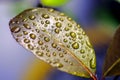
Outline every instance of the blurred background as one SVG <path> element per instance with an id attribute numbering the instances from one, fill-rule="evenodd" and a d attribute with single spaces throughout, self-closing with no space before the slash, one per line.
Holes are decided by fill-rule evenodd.
<path id="1" fill-rule="evenodd" d="M 94 47 L 96 53 L 97 61 L 97 77 L 100 79 L 102 75 L 102 67 L 106 52 L 110 42 L 113 36 L 115 31 L 120 23 L 120 0 L 49 0 L 46 2 L 47 0 L 0 0 L 0 37 L 1 35 L 0 42 L 0 80 L 90 80 L 88 79 L 82 78 L 65 73 L 60 71 L 53 68 L 49 65 L 36 58 L 33 54 L 29 52 L 18 44 L 13 38 L 9 29 L 9 25 L 8 25 L 11 18 L 12 18 L 22 11 L 29 8 L 36 7 L 51 7 L 55 9 L 63 12 L 74 19 L 77 23 L 79 23 L 86 32 L 90 39 L 90 40 Z M 105 79 L 108 80 L 112 80 L 115 78 L 113 77 L 109 77 Z"/>

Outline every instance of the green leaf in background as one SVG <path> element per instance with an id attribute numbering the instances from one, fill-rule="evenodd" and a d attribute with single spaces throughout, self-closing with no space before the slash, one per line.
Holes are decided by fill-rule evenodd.
<path id="1" fill-rule="evenodd" d="M 105 58 L 105 63 L 104 64 L 103 71 L 104 77 L 107 76 L 113 76 L 120 75 L 120 27 L 119 27 L 116 32 L 112 41 L 107 51 L 107 54 Z"/>
<path id="2" fill-rule="evenodd" d="M 34 9 L 29 9 L 24 11 L 18 15 L 10 21 L 10 29 L 13 35 L 17 42 L 21 44 L 23 46 L 30 51 L 40 59 L 46 62 L 54 67 L 58 68 L 58 69 L 77 76 L 86 77 L 88 78 L 91 77 L 95 80 L 96 80 L 95 76 L 96 66 L 96 59 L 94 51 L 92 46 L 89 41 L 88 37 L 80 26 L 73 20 L 67 16 L 63 13 L 56 11 L 52 9 L 46 8 L 32 8 Z"/>
<path id="3" fill-rule="evenodd" d="M 69 0 L 40 0 L 43 5 L 53 7 L 58 7 L 63 5 L 67 3 Z"/>

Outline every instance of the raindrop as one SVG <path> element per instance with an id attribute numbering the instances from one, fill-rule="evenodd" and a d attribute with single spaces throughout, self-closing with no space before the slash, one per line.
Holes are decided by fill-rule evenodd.
<path id="1" fill-rule="evenodd" d="M 28 39 L 24 39 L 25 44 L 26 43 L 29 43 L 31 41 Z"/>
<path id="2" fill-rule="evenodd" d="M 30 16 L 29 17 L 30 20 L 34 20 L 36 17 L 32 15 Z"/>
<path id="3" fill-rule="evenodd" d="M 18 33 L 21 29 L 20 30 L 19 26 L 15 26 L 11 28 L 11 32 Z"/>
<path id="4" fill-rule="evenodd" d="M 36 35 L 32 33 L 31 32 L 30 37 L 31 39 L 35 39 L 36 37 Z"/>
<path id="5" fill-rule="evenodd" d="M 23 24 L 23 26 L 27 29 L 31 29 L 31 27 L 27 24 Z"/>
<path id="6" fill-rule="evenodd" d="M 39 51 L 36 51 L 36 54 L 39 56 L 43 56 L 43 53 Z"/>
<path id="7" fill-rule="evenodd" d="M 42 17 L 46 19 L 50 18 L 48 17 L 50 16 L 46 14 L 42 14 Z"/>
<path id="8" fill-rule="evenodd" d="M 73 49 L 78 49 L 79 48 L 79 44 L 76 42 L 75 41 L 72 45 Z"/>
<path id="9" fill-rule="evenodd" d="M 47 43 L 48 42 L 51 40 L 47 37 L 44 37 L 44 39 Z"/>
<path id="10" fill-rule="evenodd" d="M 59 22 L 57 22 L 56 25 L 57 28 L 59 28 L 63 25 Z"/>
<path id="11" fill-rule="evenodd" d="M 70 35 L 72 38 L 76 38 L 76 33 L 72 32 L 70 32 Z"/>

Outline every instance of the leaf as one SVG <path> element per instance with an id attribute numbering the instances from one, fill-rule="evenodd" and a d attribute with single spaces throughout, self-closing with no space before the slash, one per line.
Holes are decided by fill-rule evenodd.
<path id="1" fill-rule="evenodd" d="M 95 73 L 96 69 L 96 59 L 94 51 L 92 45 L 91 45 L 87 36 L 81 27 L 73 20 L 67 16 L 62 13 L 59 12 L 52 9 L 44 8 L 36 8 L 32 9 L 29 9 L 24 11 L 10 21 L 9 26 L 10 24 L 10 29 L 12 33 L 12 34 L 18 43 L 19 43 L 23 46 L 28 50 L 30 51 L 40 59 L 48 63 L 54 67 L 58 68 L 58 69 L 77 76 L 86 77 L 90 77 L 90 76 L 94 78 Z"/>
<path id="2" fill-rule="evenodd" d="M 104 76 L 113 76 L 120 75 L 120 27 L 119 27 L 116 32 L 110 45 L 107 51 L 107 53 L 104 64 L 103 71 Z"/>

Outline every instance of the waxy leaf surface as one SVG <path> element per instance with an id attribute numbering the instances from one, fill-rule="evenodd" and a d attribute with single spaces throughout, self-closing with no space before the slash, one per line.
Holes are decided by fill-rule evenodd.
<path id="1" fill-rule="evenodd" d="M 87 36 L 81 27 L 73 20 L 67 16 L 63 13 L 56 11 L 52 9 L 46 8 L 36 8 L 32 9 L 29 9 L 24 11 L 12 19 L 11 19 L 10 23 L 9 23 L 12 34 L 18 43 L 19 43 L 28 50 L 30 51 L 40 59 L 46 62 L 54 67 L 58 68 L 58 69 L 74 75 L 85 77 L 92 77 L 95 75 L 96 67 L 96 59 L 94 51 L 92 45 L 91 45 Z"/>

